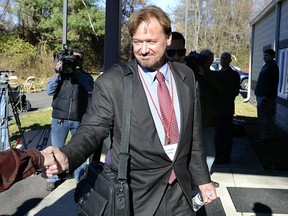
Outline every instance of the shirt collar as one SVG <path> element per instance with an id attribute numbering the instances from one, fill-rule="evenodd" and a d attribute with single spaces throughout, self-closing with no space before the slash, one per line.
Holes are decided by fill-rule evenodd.
<path id="1" fill-rule="evenodd" d="M 140 69 L 140 73 L 143 73 L 149 82 L 150 83 L 152 84 L 156 79 L 156 75 L 157 71 L 155 71 L 150 68 L 146 68 L 142 67 L 139 65 L 138 65 L 139 67 L 138 68 Z M 169 83 L 168 63 L 165 63 L 159 70 L 164 76 L 166 81 Z"/>

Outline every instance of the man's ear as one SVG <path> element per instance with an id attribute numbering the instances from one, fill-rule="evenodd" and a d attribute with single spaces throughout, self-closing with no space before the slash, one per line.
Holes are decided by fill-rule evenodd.
<path id="1" fill-rule="evenodd" d="M 165 45 L 170 46 L 171 45 L 172 39 L 172 33 L 169 33 L 167 36 L 167 44 Z"/>

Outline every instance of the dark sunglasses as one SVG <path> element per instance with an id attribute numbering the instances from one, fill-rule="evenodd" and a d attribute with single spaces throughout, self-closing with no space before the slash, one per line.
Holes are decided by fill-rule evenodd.
<path id="1" fill-rule="evenodd" d="M 184 56 L 186 52 L 186 49 L 182 49 L 176 50 L 170 49 L 172 50 L 166 50 L 168 56 L 170 57 L 174 57 L 176 54 L 176 53 L 180 56 Z"/>

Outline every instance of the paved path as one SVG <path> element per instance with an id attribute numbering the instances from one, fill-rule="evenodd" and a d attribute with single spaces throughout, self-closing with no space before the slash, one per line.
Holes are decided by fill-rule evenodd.
<path id="1" fill-rule="evenodd" d="M 220 198 L 227 216 L 252 216 L 256 215 L 271 216 L 287 216 L 288 214 L 262 214 L 258 212 L 237 212 L 226 187 L 267 188 L 288 189 L 288 171 L 265 171 L 258 159 L 246 136 L 243 137 L 236 137 L 233 147 L 232 159 L 232 163 L 223 165 L 218 165 L 213 168 L 212 180 L 220 183 L 220 187 L 217 189 L 217 193 Z M 27 215 L 48 216 L 52 215 L 59 216 L 72 216 L 76 215 L 76 207 L 73 198 L 75 183 L 74 179 L 67 180 L 51 193 L 45 191 L 46 181 L 39 176 L 32 176 L 14 185 L 7 191 L 0 194 L 0 215 Z M 47 105 L 41 105 L 42 103 L 37 101 L 38 96 L 47 97 L 44 91 L 39 93 L 33 93 L 27 96 L 32 102 L 32 107 L 44 108 Z M 279 200 L 283 205 L 287 204 L 287 200 Z M 43 104 L 48 102 L 43 101 Z"/>
<path id="2" fill-rule="evenodd" d="M 42 92 L 32 93 L 26 93 L 26 99 L 30 101 L 32 110 L 30 111 L 33 111 L 46 108 L 51 107 L 52 100 L 52 96 L 48 96 L 46 92 L 44 91 L 40 91 Z"/>
<path id="3" fill-rule="evenodd" d="M 288 189 L 288 172 L 266 171 L 263 168 L 246 137 L 236 137 L 233 147 L 232 159 L 232 163 L 223 165 L 214 166 L 214 172 L 212 175 L 212 179 L 220 183 L 220 187 L 217 189 L 217 193 L 221 200 L 225 212 L 227 216 L 255 216 L 253 215 L 261 216 L 287 216 L 288 214 L 261 214 L 258 212 L 250 213 L 252 212 L 237 212 L 226 187 L 238 187 Z M 26 215 L 29 216 L 35 215 L 40 216 L 48 216 L 52 215 L 59 216 L 72 216 L 76 215 L 76 207 L 73 200 L 73 196 L 75 185 L 75 181 L 72 179 L 66 181 L 40 201 L 38 205 L 34 205 Z M 27 196 L 23 203 L 27 203 L 31 202 L 31 196 L 30 192 L 27 192 Z M 14 212 L 19 211 L 19 207 L 15 203 Z M 0 205 L 0 213 L 2 208 L 5 205 Z M 281 201 L 282 202 L 287 204 L 287 200 Z M 207 216 L 219 216 L 211 214 Z M 14 198 L 10 196 L 10 201 Z"/>
<path id="4" fill-rule="evenodd" d="M 37 205 L 40 201 L 50 193 L 45 190 L 46 184 L 46 180 L 39 176 L 35 175 L 28 178 L 15 184 L 8 190 L 4 192 L 0 193 L 0 215 L 17 215 L 21 216 Z M 39 131 L 33 131 L 25 132 L 24 135 L 29 148 L 35 147 L 41 149 L 50 143 L 50 131 L 47 129 Z M 26 93 L 26 98 L 31 102 L 32 108 L 29 112 L 24 112 L 20 113 L 21 116 L 34 111 L 51 107 L 52 97 L 47 95 L 45 91 L 34 93 Z M 6 165 L 9 166 L 9 164 Z"/>

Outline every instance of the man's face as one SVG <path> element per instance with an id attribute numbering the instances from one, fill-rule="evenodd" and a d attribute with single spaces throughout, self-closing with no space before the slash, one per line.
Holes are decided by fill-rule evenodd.
<path id="1" fill-rule="evenodd" d="M 224 53 L 225 54 L 222 54 L 220 59 L 220 63 L 223 68 L 225 68 L 229 67 L 230 64 L 232 60 L 230 56 Z"/>
<path id="2" fill-rule="evenodd" d="M 83 62 L 82 55 L 81 53 L 77 52 L 74 51 L 73 54 L 75 56 L 79 56 L 80 58 L 78 62 L 77 60 L 78 66 L 77 64 L 76 68 L 79 67 L 77 68 L 81 67 Z"/>
<path id="3" fill-rule="evenodd" d="M 263 59 L 265 63 L 271 62 L 274 58 L 273 56 L 272 56 L 268 53 L 264 53 L 263 55 Z"/>
<path id="4" fill-rule="evenodd" d="M 209 56 L 211 55 L 207 56 L 209 55 L 205 55 L 205 60 L 201 66 L 206 69 L 210 69 L 210 67 L 212 64 L 214 60 L 214 56 Z"/>
<path id="5" fill-rule="evenodd" d="M 183 41 L 184 40 L 178 39 L 174 40 L 172 39 L 171 45 L 166 47 L 166 57 L 171 60 L 181 63 L 185 62 L 184 61 L 184 59 L 186 52 L 185 45 Z"/>
<path id="6" fill-rule="evenodd" d="M 165 56 L 166 46 L 169 46 L 171 43 L 171 34 L 167 36 L 164 32 L 162 27 L 157 19 L 153 18 L 146 22 L 142 22 L 138 27 L 133 36 L 133 52 L 139 64 L 143 67 L 152 68 L 156 70 L 162 67 L 165 61 Z"/>

